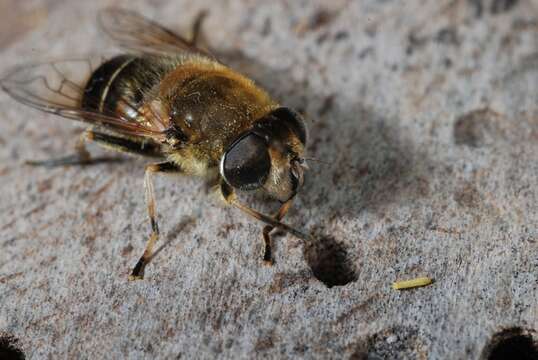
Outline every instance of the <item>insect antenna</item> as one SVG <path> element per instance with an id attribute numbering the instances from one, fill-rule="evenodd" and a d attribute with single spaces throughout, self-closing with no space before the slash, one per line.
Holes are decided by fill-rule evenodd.
<path id="1" fill-rule="evenodd" d="M 315 158 L 312 158 L 308 157 L 303 159 L 307 161 L 312 161 L 320 163 L 326 165 L 331 165 L 331 163 Z"/>

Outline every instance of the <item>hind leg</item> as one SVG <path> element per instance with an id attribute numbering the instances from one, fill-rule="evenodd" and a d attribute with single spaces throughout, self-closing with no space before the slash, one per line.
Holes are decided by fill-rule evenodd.
<path id="1" fill-rule="evenodd" d="M 159 146 L 154 143 L 147 143 L 140 141 L 115 136 L 104 133 L 98 132 L 88 129 L 81 134 L 75 146 L 76 153 L 63 157 L 39 161 L 26 161 L 26 165 L 37 166 L 52 167 L 78 165 L 88 165 L 106 162 L 114 162 L 121 161 L 121 159 L 112 157 L 92 157 L 86 148 L 86 144 L 91 141 L 108 150 L 156 158 L 162 157 Z"/>
<path id="2" fill-rule="evenodd" d="M 59 166 L 76 165 L 87 165 L 92 163 L 92 159 L 90 153 L 86 149 L 86 132 L 83 132 L 79 137 L 75 146 L 76 153 L 62 157 L 44 160 L 26 160 L 25 163 L 27 165 L 34 166 L 55 167 Z"/>

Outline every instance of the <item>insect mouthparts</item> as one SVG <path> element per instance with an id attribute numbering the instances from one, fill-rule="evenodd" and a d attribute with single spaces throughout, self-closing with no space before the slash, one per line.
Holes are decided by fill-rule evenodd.
<path id="1" fill-rule="evenodd" d="M 166 136 L 166 142 L 167 142 L 171 145 L 175 145 L 180 142 L 186 142 L 190 139 L 189 138 L 176 124 L 171 124 L 168 128 L 164 130 L 165 138 Z"/>

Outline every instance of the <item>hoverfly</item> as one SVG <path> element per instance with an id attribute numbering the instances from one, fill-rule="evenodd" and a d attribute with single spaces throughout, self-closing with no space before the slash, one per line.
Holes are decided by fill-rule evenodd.
<path id="1" fill-rule="evenodd" d="M 280 105 L 251 80 L 223 64 L 208 52 L 195 45 L 196 33 L 190 41 L 134 12 L 121 9 L 106 9 L 99 14 L 99 25 L 116 43 L 130 52 L 99 62 L 96 67 L 88 60 L 20 66 L 11 71 L 0 83 L 4 91 L 19 102 L 39 110 L 92 125 L 81 134 L 77 149 L 77 154 L 58 159 L 32 162 L 33 165 L 55 166 L 60 165 L 87 164 L 94 161 L 83 145 L 91 141 L 104 148 L 158 159 L 158 162 L 146 166 L 144 184 L 151 229 L 144 253 L 131 271 L 130 279 L 142 279 L 145 267 L 151 259 L 159 235 L 152 177 L 156 173 L 179 173 L 217 179 L 219 191 L 224 202 L 267 224 L 262 231 L 264 243 L 263 259 L 268 262 L 272 261 L 270 232 L 277 227 L 304 240 L 309 236 L 281 222 L 303 182 L 306 129 L 302 117 L 296 112 Z M 237 201 L 236 190 L 261 192 L 280 202 L 280 210 L 273 216 L 265 215 Z M 73 65 L 75 69 L 69 76 L 66 69 Z M 82 66 L 88 74 L 83 76 Z"/>

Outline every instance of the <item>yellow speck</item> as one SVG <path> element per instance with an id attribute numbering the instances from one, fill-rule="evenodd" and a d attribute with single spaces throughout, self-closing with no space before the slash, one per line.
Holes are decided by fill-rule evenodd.
<path id="1" fill-rule="evenodd" d="M 403 281 L 394 282 L 392 285 L 393 289 L 398 290 L 407 289 L 425 286 L 432 284 L 433 280 L 431 278 L 427 277 L 422 277 L 414 279 Z"/>

